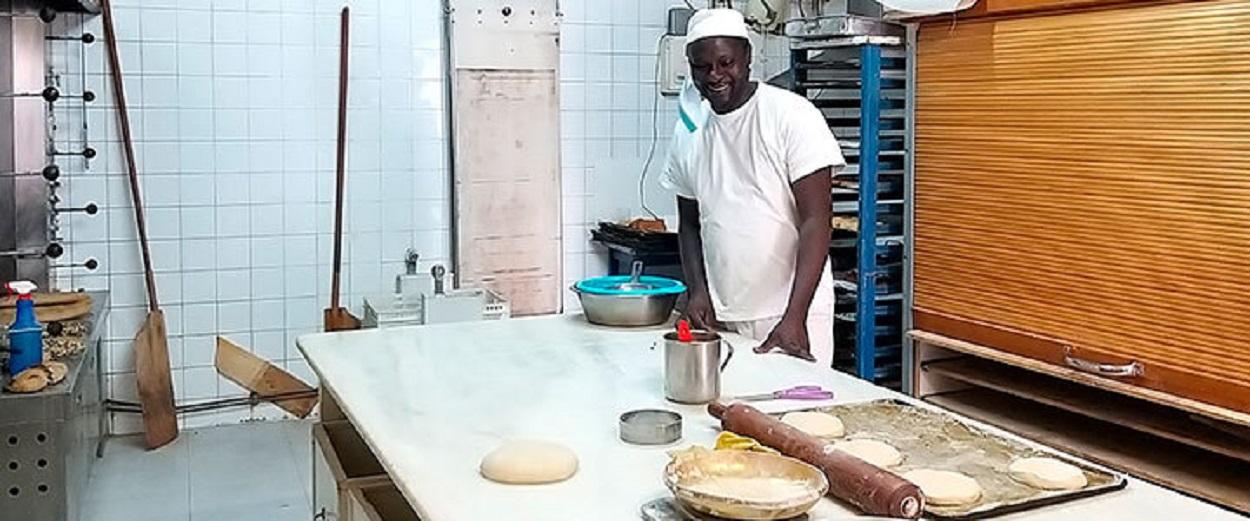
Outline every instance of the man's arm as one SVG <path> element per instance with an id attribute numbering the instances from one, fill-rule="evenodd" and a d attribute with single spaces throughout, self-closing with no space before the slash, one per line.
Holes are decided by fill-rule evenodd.
<path id="1" fill-rule="evenodd" d="M 829 254 L 831 235 L 831 186 L 832 168 L 826 167 L 799 179 L 791 185 L 797 208 L 799 240 L 794 280 L 786 310 L 780 322 L 762 345 L 757 348 L 757 352 L 766 352 L 778 347 L 790 355 L 814 361 L 810 348 L 806 325 L 809 309 L 817 287 L 822 277 Z"/>
<path id="2" fill-rule="evenodd" d="M 694 327 L 709 330 L 716 328 L 717 320 L 708 289 L 701 236 L 700 214 L 697 201 L 678 196 L 677 201 L 680 221 L 679 226 L 679 246 L 684 278 L 689 291 L 686 314 Z"/>

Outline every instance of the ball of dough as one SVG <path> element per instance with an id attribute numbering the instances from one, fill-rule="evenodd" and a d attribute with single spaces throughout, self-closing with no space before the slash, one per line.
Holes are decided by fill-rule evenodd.
<path id="1" fill-rule="evenodd" d="M 827 413 L 806 411 L 788 413 L 782 416 L 781 421 L 806 433 L 821 438 L 835 438 L 842 437 L 845 433 L 845 428 L 842 421 L 836 416 Z"/>
<path id="2" fill-rule="evenodd" d="M 885 468 L 893 467 L 902 463 L 903 455 L 895 448 L 887 443 L 870 439 L 858 439 L 836 442 L 834 449 L 847 453 L 878 467 Z"/>
<path id="3" fill-rule="evenodd" d="M 484 477 L 493 481 L 510 484 L 533 484 L 552 483 L 566 480 L 578 470 L 578 457 L 567 447 L 558 443 L 536 440 L 514 440 L 503 444 L 486 455 L 481 462 L 480 471 Z"/>
<path id="4" fill-rule="evenodd" d="M 919 487 L 929 504 L 940 506 L 961 506 L 973 504 L 982 496 L 983 490 L 980 484 L 974 479 L 962 473 L 950 471 L 927 469 L 920 469 L 905 473 L 901 477 Z"/>
<path id="5" fill-rule="evenodd" d="M 1032 457 L 1019 459 L 1011 463 L 1008 468 L 1009 473 L 1012 478 L 1022 483 L 1035 488 L 1046 490 L 1074 490 L 1084 488 L 1088 483 L 1085 473 L 1079 468 L 1073 465 L 1053 458 L 1039 457 Z"/>
<path id="6" fill-rule="evenodd" d="M 6 385 L 6 390 L 16 393 L 33 393 L 41 391 L 49 385 L 48 373 L 41 367 L 32 367 L 21 372 L 13 377 L 11 381 Z"/>

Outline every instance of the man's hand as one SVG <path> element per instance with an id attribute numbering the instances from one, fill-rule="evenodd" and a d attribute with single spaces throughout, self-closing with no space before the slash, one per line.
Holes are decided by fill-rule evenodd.
<path id="1" fill-rule="evenodd" d="M 787 317 L 780 321 L 761 345 L 755 348 L 755 353 L 766 353 L 778 348 L 785 354 L 811 362 L 816 362 L 816 358 L 811 354 L 808 334 L 805 321 L 797 319 L 792 319 Z"/>
<path id="2" fill-rule="evenodd" d="M 818 285 L 827 267 L 831 234 L 831 189 L 832 167 L 825 167 L 809 174 L 792 183 L 791 188 L 795 198 L 799 219 L 799 246 L 796 259 L 794 280 L 786 310 L 781 320 L 769 335 L 763 344 L 756 348 L 756 352 L 763 353 L 778 349 L 791 356 L 814 362 L 806 325 L 806 317 Z"/>
<path id="3" fill-rule="evenodd" d="M 690 321 L 692 326 L 698 329 L 711 330 L 717 329 L 718 323 L 711 299 L 706 277 L 701 234 L 699 207 L 696 200 L 678 196 L 677 203 L 680 218 L 679 229 L 679 241 L 684 281 L 689 289 L 685 313 L 685 318 Z"/>
<path id="4" fill-rule="evenodd" d="M 707 292 L 691 292 L 688 299 L 685 312 L 687 318 L 691 323 L 694 328 L 711 331 L 717 329 L 718 323 L 713 305 Z"/>

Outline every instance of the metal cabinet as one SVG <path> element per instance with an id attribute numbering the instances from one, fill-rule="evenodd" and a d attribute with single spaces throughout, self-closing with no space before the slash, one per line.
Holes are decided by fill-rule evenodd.
<path id="1" fill-rule="evenodd" d="M 80 500 L 84 496 L 92 465 L 96 459 L 102 436 L 106 435 L 102 410 L 103 383 L 100 364 L 101 328 L 107 308 L 107 293 L 93 293 L 93 312 L 91 332 L 85 340 L 85 351 L 75 358 L 65 360 L 69 371 L 64 381 L 39 393 L 24 395 L 0 393 L 0 512 L 15 519 L 75 521 L 80 518 Z"/>

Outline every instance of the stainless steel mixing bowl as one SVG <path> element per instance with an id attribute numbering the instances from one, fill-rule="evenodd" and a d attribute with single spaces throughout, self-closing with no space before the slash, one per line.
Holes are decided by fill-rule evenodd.
<path id="1" fill-rule="evenodd" d="M 667 321 L 670 317 L 680 294 L 657 295 L 608 295 L 594 294 L 583 291 L 575 285 L 570 289 L 579 296 L 585 316 L 590 323 L 607 326 L 637 327 L 658 325 Z"/>

